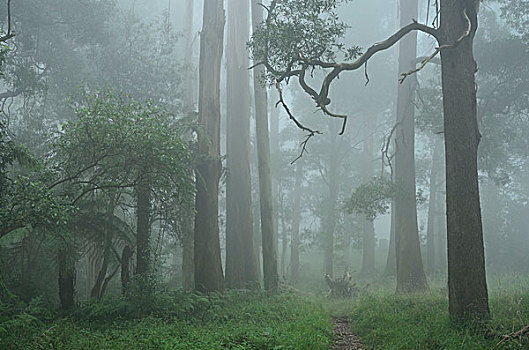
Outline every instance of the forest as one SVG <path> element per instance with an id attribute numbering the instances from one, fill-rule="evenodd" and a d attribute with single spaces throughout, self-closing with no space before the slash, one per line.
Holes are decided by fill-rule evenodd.
<path id="1" fill-rule="evenodd" d="M 0 0 L 0 349 L 529 349 L 529 0 Z"/>

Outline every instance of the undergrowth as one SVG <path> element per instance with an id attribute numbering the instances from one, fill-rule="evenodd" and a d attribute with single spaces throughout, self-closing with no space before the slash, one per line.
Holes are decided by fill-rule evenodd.
<path id="1" fill-rule="evenodd" d="M 35 314 L 29 305 L 23 308 L 3 307 L 0 318 L 0 349 L 7 349 L 282 349 L 327 349 L 332 337 L 331 321 L 322 306 L 293 294 L 270 296 L 261 293 L 231 292 L 224 295 L 205 295 L 190 293 L 176 292 L 154 295 L 150 303 L 140 304 L 123 297 L 108 297 L 99 302 L 88 302 L 81 305 L 67 316 L 58 317 Z"/>
<path id="2" fill-rule="evenodd" d="M 529 294 L 510 291 L 492 292 L 490 297 L 491 319 L 486 324 L 478 323 L 457 324 L 450 320 L 448 313 L 448 301 L 445 290 L 434 290 L 425 295 L 399 296 L 387 291 L 380 291 L 365 295 L 348 306 L 353 326 L 353 332 L 362 339 L 367 349 L 486 349 L 529 349 L 529 342 L 527 338 L 515 339 L 499 344 L 501 336 L 521 329 L 529 324 Z"/>

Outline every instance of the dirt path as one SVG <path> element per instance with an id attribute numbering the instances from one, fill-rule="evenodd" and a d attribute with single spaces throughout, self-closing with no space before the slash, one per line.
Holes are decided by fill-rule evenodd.
<path id="1" fill-rule="evenodd" d="M 362 344 L 359 338 L 352 334 L 352 329 L 347 317 L 336 317 L 333 319 L 335 340 L 332 350 L 363 350 Z"/>

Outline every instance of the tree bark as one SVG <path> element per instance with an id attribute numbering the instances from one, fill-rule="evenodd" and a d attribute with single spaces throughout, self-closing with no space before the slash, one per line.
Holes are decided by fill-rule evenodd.
<path id="1" fill-rule="evenodd" d="M 150 201 L 151 199 L 150 188 L 147 180 L 140 180 L 140 183 L 136 187 L 137 211 L 137 224 L 136 247 L 137 258 L 136 269 L 136 274 L 144 277 L 147 277 L 150 271 L 150 261 L 151 257 L 150 246 L 150 217 L 151 205 Z"/>
<path id="2" fill-rule="evenodd" d="M 108 242 L 105 243 L 103 257 L 103 261 L 95 282 L 91 290 L 90 294 L 90 298 L 96 299 L 100 299 L 102 295 L 101 294 L 101 288 L 107 273 L 110 255 L 110 247 L 108 246 Z"/>
<path id="3" fill-rule="evenodd" d="M 480 137 L 477 120 L 476 93 L 475 75 L 477 68 L 473 55 L 473 40 L 477 26 L 477 14 L 474 0 L 443 0 L 441 4 L 441 13 L 440 44 L 454 44 L 468 29 L 469 19 L 471 26 L 471 32 L 455 46 L 441 51 L 446 169 L 446 201 L 447 219 L 449 312 L 452 317 L 459 320 L 481 318 L 487 318 L 489 314 L 480 202 L 477 163 L 477 154 Z"/>
<path id="4" fill-rule="evenodd" d="M 284 214 L 281 218 L 281 248 L 280 267 L 281 275 L 284 279 L 287 274 L 287 252 L 288 240 L 287 236 L 288 234 L 288 229 L 285 216 Z M 283 211 L 284 209 L 283 203 L 281 201 L 281 205 L 280 210 Z"/>
<path id="5" fill-rule="evenodd" d="M 269 106 L 270 130 L 271 169 L 272 183 L 272 195 L 273 205 L 276 210 L 276 215 L 273 216 L 274 231 L 278 237 L 279 234 L 279 227 L 280 199 L 282 194 L 280 183 L 281 179 L 277 172 L 274 170 L 274 166 L 279 166 L 280 160 L 280 152 L 279 125 L 279 110 L 275 104 L 278 99 L 278 95 L 276 89 L 270 89 L 270 97 L 271 101 L 267 101 L 267 106 Z M 264 69 L 261 69 L 259 72 L 255 71 L 253 76 L 261 79 Z"/>
<path id="6" fill-rule="evenodd" d="M 249 39 L 249 4 L 247 0 L 228 0 L 227 69 L 227 165 L 228 169 L 226 187 L 226 270 L 225 277 L 226 287 L 239 289 L 257 285 L 258 279 L 257 265 L 253 242 L 253 224 L 251 200 L 249 123 L 250 122 L 249 63 L 246 44 Z"/>
<path id="7" fill-rule="evenodd" d="M 185 111 L 189 113 L 194 113 L 196 106 L 196 69 L 193 63 L 194 36 L 193 31 L 194 7 L 194 0 L 186 0 L 183 20 L 184 24 L 185 51 L 184 58 L 184 64 L 186 67 L 184 74 L 185 91 L 184 104 Z M 184 230 L 182 236 L 182 286 L 184 290 L 192 290 L 194 287 L 194 273 L 193 248 L 194 232 L 192 210 L 184 220 Z"/>
<path id="8" fill-rule="evenodd" d="M 437 207 L 438 201 L 437 197 L 439 181 L 438 180 L 438 174 L 441 172 L 439 159 L 441 155 L 442 141 L 439 137 L 436 137 L 434 143 L 434 148 L 432 156 L 432 164 L 430 176 L 429 194 L 428 218 L 426 240 L 427 238 L 427 259 L 426 268 L 429 273 L 435 272 L 437 264 L 436 263 L 436 244 L 437 246 L 436 227 L 435 223 L 436 221 Z"/>
<path id="9" fill-rule="evenodd" d="M 103 247 L 103 260 L 100 269 L 90 293 L 90 297 L 96 299 L 100 299 L 103 295 L 102 288 L 108 269 L 110 256 L 112 251 L 112 236 L 109 230 L 109 225 L 114 213 L 114 204 L 109 204 L 107 208 L 107 212 L 104 216 L 103 231 L 104 236 L 103 239 L 104 246 Z"/>
<path id="10" fill-rule="evenodd" d="M 126 293 L 129 287 L 130 281 L 130 261 L 132 257 L 133 253 L 132 248 L 128 245 L 123 248 L 120 264 L 121 268 L 121 276 L 122 294 Z"/>
<path id="11" fill-rule="evenodd" d="M 441 191 L 438 196 L 438 203 L 437 208 L 440 210 L 436 213 L 437 227 L 437 231 L 438 241 L 437 246 L 438 250 L 437 254 L 438 258 L 438 267 L 442 273 L 447 273 L 447 244 L 446 213 L 446 198 L 445 191 Z"/>
<path id="12" fill-rule="evenodd" d="M 417 219 L 414 146 L 415 122 L 413 98 L 416 87 L 416 78 L 412 77 L 404 81 L 398 88 L 397 111 L 395 137 L 395 181 L 398 187 L 395 203 L 395 231 L 397 279 L 397 293 L 420 291 L 427 289 L 426 277 L 424 272 L 420 248 Z M 407 72 L 414 68 L 414 61 L 416 57 L 417 39 L 417 32 L 411 32 L 399 41 L 399 72 Z M 400 23 L 402 28 L 418 17 L 418 0 L 403 0 L 400 4 Z"/>
<path id="13" fill-rule="evenodd" d="M 296 164 L 296 173 L 294 189 L 294 199 L 293 208 L 292 227 L 291 250 L 290 262 L 291 268 L 290 274 L 292 282 L 296 282 L 299 278 L 300 261 L 299 260 L 300 229 L 301 213 L 301 183 L 303 179 L 303 164 L 302 159 L 299 159 Z"/>
<path id="14" fill-rule="evenodd" d="M 221 172 L 220 147 L 220 69 L 223 49 L 224 17 L 223 0 L 204 0 L 203 23 L 200 39 L 199 88 L 199 123 L 202 129 L 198 137 L 198 151 L 199 155 L 196 184 L 197 189 L 195 201 L 196 205 L 194 254 L 195 272 L 195 288 L 201 292 L 223 291 L 224 287 L 220 247 L 218 220 L 218 188 Z"/>
<path id="15" fill-rule="evenodd" d="M 323 219 L 324 253 L 324 272 L 333 278 L 334 241 L 334 236 L 337 216 L 336 213 L 336 205 L 338 193 L 339 162 L 338 155 L 338 148 L 337 141 L 338 133 L 335 126 L 329 121 L 330 137 L 331 137 L 328 158 L 328 170 L 326 173 L 328 180 L 329 193 L 326 199 L 326 209 L 325 216 Z"/>
<path id="16" fill-rule="evenodd" d="M 270 293 L 277 293 L 279 288 L 279 280 L 277 262 L 277 243 L 274 222 L 272 187 L 270 156 L 270 146 L 267 109 L 267 98 L 266 91 L 259 81 L 263 73 L 262 66 L 254 70 L 254 86 L 256 113 L 256 130 L 258 157 L 261 225 L 262 238 L 264 286 L 265 290 Z M 257 25 L 262 22 L 263 16 L 261 7 L 257 2 L 252 1 L 251 11 L 252 15 L 253 30 L 255 30 Z"/>
<path id="17" fill-rule="evenodd" d="M 194 111 L 196 100 L 196 71 L 193 65 L 193 44 L 194 40 L 193 29 L 194 7 L 194 0 L 186 0 L 185 2 L 184 19 L 183 17 L 184 25 L 184 41 L 185 47 L 184 60 L 184 64 L 186 67 L 184 72 L 185 94 L 184 100 L 185 110 L 188 112 Z"/>
<path id="18" fill-rule="evenodd" d="M 391 203 L 390 231 L 390 235 L 388 252 L 386 265 L 385 269 L 384 276 L 388 277 L 392 276 L 396 276 L 396 258 L 395 235 L 395 207 L 394 200 L 392 200 Z"/>
<path id="19" fill-rule="evenodd" d="M 374 222 L 366 218 L 362 218 L 363 226 L 362 264 L 361 275 L 368 276 L 375 274 L 375 237 Z M 373 173 L 373 137 L 371 129 L 371 123 L 368 119 L 364 131 L 364 142 L 362 174 L 363 181 L 367 183 L 371 180 Z"/>
<path id="20" fill-rule="evenodd" d="M 68 310 L 74 307 L 75 282 L 76 271 L 75 268 L 75 263 L 69 252 L 65 249 L 58 251 L 58 277 L 59 295 L 61 306 L 63 310 Z"/>

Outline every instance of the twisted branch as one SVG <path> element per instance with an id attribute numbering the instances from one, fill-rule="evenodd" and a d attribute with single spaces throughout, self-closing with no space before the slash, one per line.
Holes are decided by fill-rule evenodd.
<path id="1" fill-rule="evenodd" d="M 470 19 L 468 16 L 466 7 L 463 12 L 464 16 L 467 21 L 467 28 L 459 38 L 452 44 L 447 44 L 441 45 L 429 56 L 422 61 L 420 66 L 407 72 L 401 74 L 401 79 L 400 77 L 399 81 L 401 85 L 407 77 L 418 72 L 424 68 L 431 60 L 439 54 L 442 49 L 449 48 L 454 48 L 458 46 L 464 39 L 470 35 L 472 28 L 472 24 Z"/>

